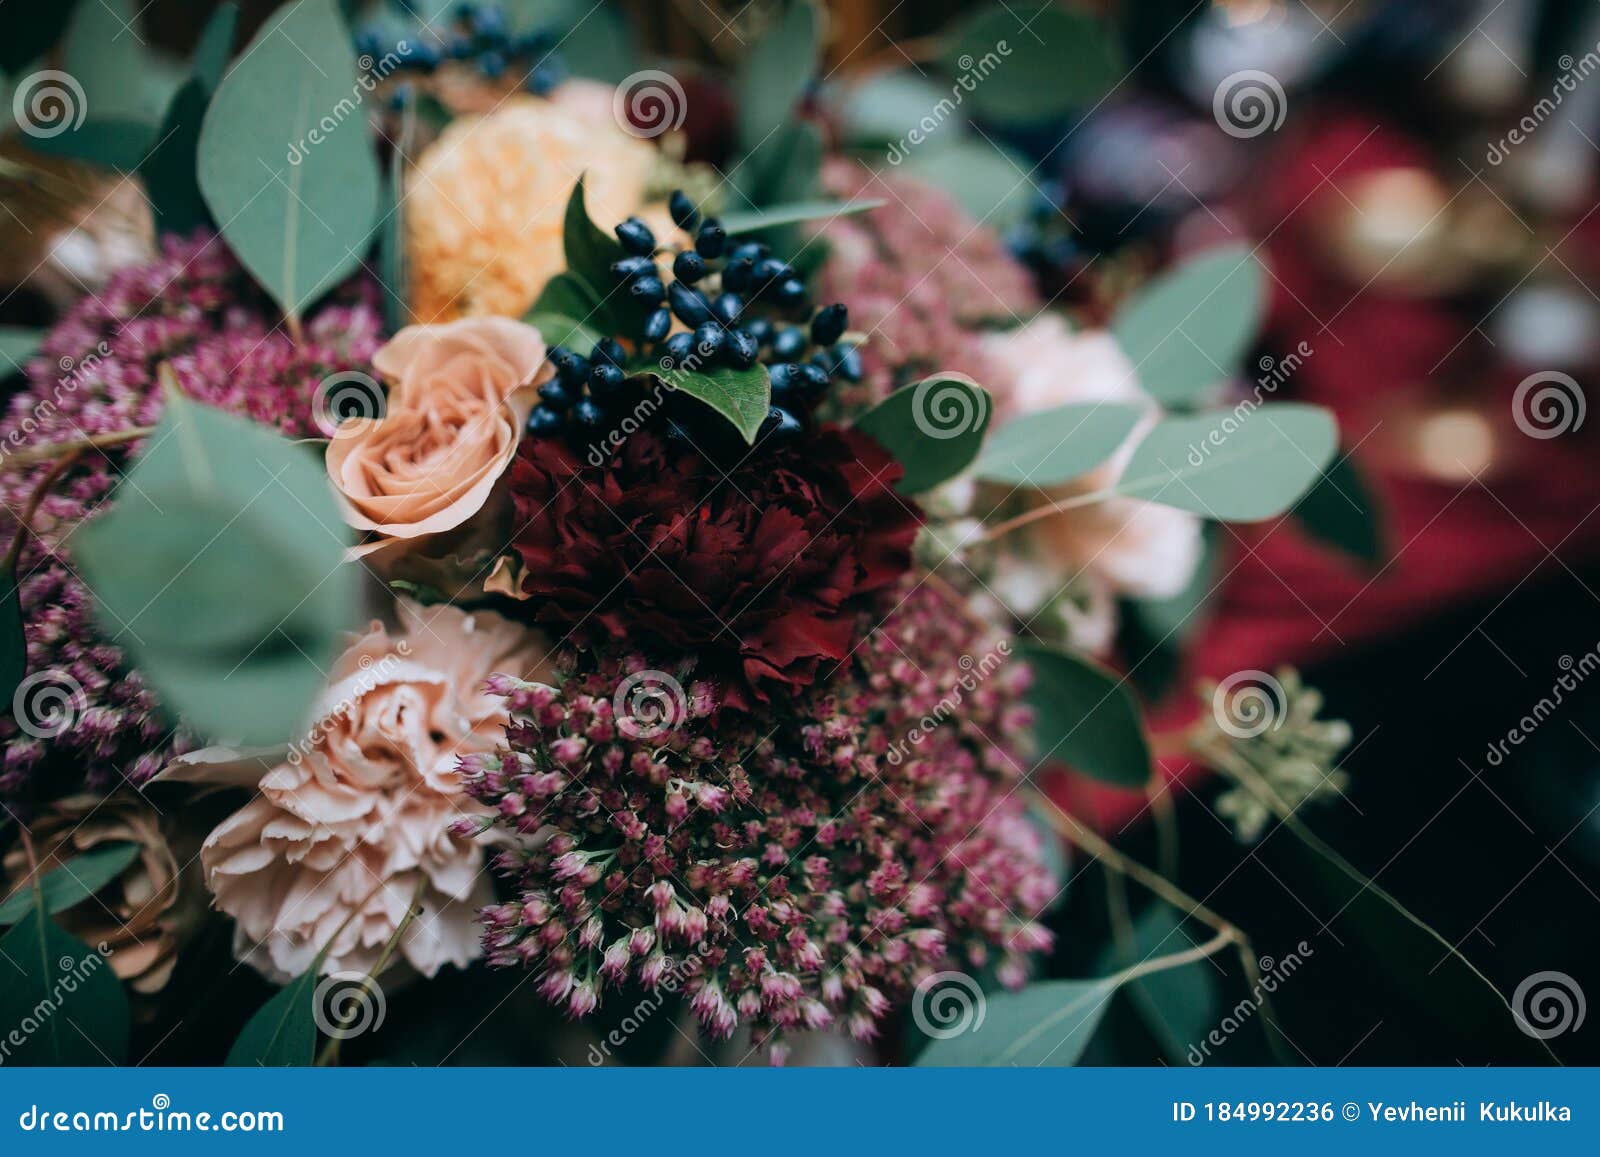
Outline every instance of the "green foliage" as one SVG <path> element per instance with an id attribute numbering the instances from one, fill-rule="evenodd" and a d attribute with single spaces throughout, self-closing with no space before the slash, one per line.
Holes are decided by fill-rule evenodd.
<path id="1" fill-rule="evenodd" d="M 1267 519 L 1288 510 L 1318 479 L 1337 451 L 1337 429 L 1332 414 L 1321 407 L 1297 403 L 1268 405 L 1240 414 L 1232 410 L 1163 419 L 1139 445 L 1114 492 L 1179 508 L 1220 520 L 1249 522 Z"/>
<path id="2" fill-rule="evenodd" d="M 979 477 L 1006 484 L 1050 487 L 1075 479 L 1107 460 L 1125 440 L 1146 411 L 1138 404 L 1096 402 L 1065 405 L 1018 418 L 998 429 L 986 444 L 975 468 Z"/>
<path id="3" fill-rule="evenodd" d="M 343 561 L 350 540 L 317 457 L 251 421 L 183 399 L 169 380 L 167 413 L 116 492 L 109 510 L 86 524 L 74 537 L 74 552 L 98 605 L 102 625 L 177 713 L 204 735 L 250 743 L 280 742 L 294 733 L 318 689 L 342 631 L 358 620 L 358 573 Z"/>
<path id="4" fill-rule="evenodd" d="M 176 92 L 168 106 L 157 134 L 155 149 L 143 160 L 142 173 L 160 231 L 187 234 L 210 221 L 197 176 L 199 139 L 205 112 L 226 68 L 236 34 L 238 9 L 234 3 L 220 5 L 204 29 L 193 59 L 191 75 Z"/>
<path id="5" fill-rule="evenodd" d="M 1136 366 L 1141 383 L 1149 393 L 1166 405 L 1193 403 L 1207 390 L 1235 375 L 1260 326 L 1265 308 L 1265 273 L 1248 246 L 1227 245 L 1209 251 L 1152 280 L 1119 308 L 1110 326 L 1115 337 Z"/>
<path id="6" fill-rule="evenodd" d="M 40 903 L 48 915 L 70 908 L 95 893 L 122 873 L 135 857 L 138 849 L 133 843 L 115 842 L 99 846 L 45 873 L 37 882 L 37 893 L 32 886 L 26 887 L 0 904 L 0 925 L 16 924 Z"/>
<path id="7" fill-rule="evenodd" d="M 321 954 L 307 972 L 291 981 L 271 998 L 246 1023 L 227 1054 L 226 1064 L 230 1066 L 298 1067 L 310 1066 L 314 1059 L 317 1033 L 314 1015 L 315 981 L 323 958 Z"/>
<path id="8" fill-rule="evenodd" d="M 1382 518 L 1375 495 L 1365 479 L 1347 455 L 1335 459 L 1294 509 L 1295 518 L 1311 536 L 1371 567 L 1381 564 L 1387 555 Z"/>
<path id="9" fill-rule="evenodd" d="M 947 1038 L 933 1040 L 916 1059 L 917 1067 L 1064 1067 L 1076 1064 L 1104 1015 L 1117 986 L 1114 979 L 1093 980 L 1058 980 L 1032 984 L 1018 993 L 1002 992 L 985 996 L 981 1024 L 974 1016 L 971 1029 Z"/>
<path id="10" fill-rule="evenodd" d="M 881 200 L 857 200 L 848 202 L 833 200 L 815 200 L 772 205 L 764 209 L 724 213 L 718 218 L 729 235 L 752 233 L 781 226 L 852 215 L 881 207 L 885 202 Z"/>
<path id="11" fill-rule="evenodd" d="M 1034 164 L 1024 156 L 980 136 L 965 136 L 912 150 L 900 168 L 939 187 L 953 197 L 971 215 L 988 227 L 1001 232 L 1025 220 L 1032 210 L 1037 196 L 1030 174 Z"/>
<path id="12" fill-rule="evenodd" d="M 904 467 L 905 474 L 895 488 L 902 494 L 914 494 L 931 488 L 961 473 L 976 458 L 982 446 L 990 415 L 990 396 L 981 386 L 959 375 L 945 373 L 899 389 L 855 421 L 855 427 L 873 437 Z"/>
<path id="13" fill-rule="evenodd" d="M 1028 643 L 1018 652 L 1033 668 L 1034 681 L 1027 696 L 1036 716 L 1035 734 L 1039 760 L 1062 763 L 1099 781 L 1126 788 L 1143 788 L 1151 774 L 1150 755 L 1137 704 L 1125 680 L 1084 656 Z"/>
<path id="14" fill-rule="evenodd" d="M 344 23 L 332 0 L 301 0 L 272 16 L 222 81 L 205 116 L 198 146 L 199 186 L 232 251 L 292 318 L 357 267 L 371 238 L 379 203 L 379 174 L 362 103 L 366 97 Z"/>
<path id="15" fill-rule="evenodd" d="M 1090 106 L 1107 96 L 1127 72 L 1113 29 L 1101 20 L 1082 11 L 1053 3 L 996 3 L 980 9 L 954 24 L 944 35 L 939 57 L 943 70 L 958 82 L 952 94 L 962 94 L 982 118 L 1008 124 L 1033 123 L 1059 116 L 1075 106 Z"/>
<path id="16" fill-rule="evenodd" d="M 0 381 L 24 370 L 26 361 L 36 353 L 45 336 L 44 331 L 5 326 L 0 326 Z"/>
<path id="17" fill-rule="evenodd" d="M 820 20 L 811 0 L 787 0 L 740 61 L 733 83 L 737 115 L 737 138 L 741 151 L 751 152 L 775 136 L 793 114 L 818 66 L 820 49 Z"/>
<path id="18" fill-rule="evenodd" d="M 117 1065 L 126 1058 L 130 1015 L 128 999 L 105 956 L 62 930 L 44 913 L 37 891 L 30 891 L 31 907 L 0 940 L 0 1022 L 22 1039 L 7 1052 L 6 1063 L 26 1066 Z"/>
<path id="19" fill-rule="evenodd" d="M 651 371 L 669 386 L 707 405 L 729 419 L 748 443 L 753 443 L 770 407 L 770 383 L 766 367 L 759 364 L 746 369 L 722 367 L 704 371 L 693 371 L 679 367 L 655 369 Z"/>
<path id="20" fill-rule="evenodd" d="M 1217 1022 L 1220 1010 L 1221 988 L 1215 966 L 1202 959 L 1177 968 L 1165 969 L 1131 980 L 1119 994 L 1135 1008 L 1168 1059 L 1175 1064 L 1187 1063 L 1190 1046 L 1201 1042 Z M 1159 956 L 1189 949 L 1193 942 L 1181 931 L 1182 917 L 1168 905 L 1157 901 L 1134 922 L 1128 945 L 1113 944 L 1103 953 L 1097 970 L 1109 974 Z"/>

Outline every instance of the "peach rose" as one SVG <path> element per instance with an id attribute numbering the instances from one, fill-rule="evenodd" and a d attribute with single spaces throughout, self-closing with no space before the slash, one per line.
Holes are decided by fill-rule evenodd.
<path id="1" fill-rule="evenodd" d="M 388 539 L 413 539 L 458 528 L 482 509 L 513 456 L 525 422 L 536 400 L 536 387 L 554 371 L 545 361 L 546 346 L 535 328 L 503 318 L 475 318 L 445 324 L 404 328 L 374 356 L 374 368 L 391 383 L 386 412 L 381 418 L 350 418 L 339 426 L 327 449 L 326 464 L 330 479 L 343 500 L 346 521 L 357 529 L 374 531 Z"/>
<path id="2" fill-rule="evenodd" d="M 1081 479 L 1040 492 L 1035 502 L 1042 504 L 1109 487 L 1119 479 L 1139 441 L 1157 421 L 1156 405 L 1139 385 L 1136 370 L 1109 333 L 1098 331 L 1075 333 L 1060 315 L 1045 313 L 1018 329 L 986 335 L 981 342 L 990 370 L 984 381 L 995 397 L 996 425 L 1065 404 L 1100 401 L 1131 402 L 1147 406 L 1150 412 L 1113 456 Z M 1025 532 L 1037 554 L 1072 575 L 1108 585 L 1117 594 L 1159 598 L 1174 596 L 1187 585 L 1201 556 L 1200 520 L 1192 514 L 1145 501 L 1118 497 L 1066 511 L 1033 524 Z"/>
<path id="3" fill-rule="evenodd" d="M 559 87 L 550 101 L 524 94 L 508 98 L 486 115 L 457 118 L 420 156 L 409 181 L 406 218 L 414 316 L 420 321 L 444 321 L 463 316 L 523 316 L 552 277 L 566 268 L 562 239 L 565 206 L 579 177 L 585 176 L 585 202 L 594 221 L 606 230 L 643 207 L 656 152 L 652 145 L 625 132 L 612 115 L 610 88 L 590 82 L 570 82 Z"/>
<path id="4" fill-rule="evenodd" d="M 74 795 L 51 802 L 29 823 L 41 872 L 49 872 L 96 848 L 113 843 L 131 843 L 136 850 L 132 860 L 119 875 L 88 898 L 55 917 L 69 931 L 90 945 L 106 944 L 113 973 L 139 995 L 158 994 L 170 980 L 180 949 L 205 914 L 204 893 L 198 870 L 186 871 L 187 856 L 169 845 L 164 819 L 144 800 L 134 793 L 117 793 L 110 796 Z M 12 894 L 28 886 L 30 867 L 24 847 L 18 845 L 4 856 L 2 894 Z"/>
<path id="5" fill-rule="evenodd" d="M 491 898 L 483 844 L 457 830 L 455 821 L 484 814 L 462 789 L 456 764 L 461 756 L 493 749 L 507 721 L 503 700 L 482 690 L 486 677 L 497 671 L 526 672 L 529 679 L 548 680 L 553 674 L 541 637 L 491 612 L 468 613 L 447 604 L 424 607 L 402 600 L 398 605 L 399 634 L 376 622 L 340 656 L 305 737 L 269 758 L 211 749 L 181 757 L 162 775 L 164 779 L 227 784 L 255 781 L 260 794 L 210 832 L 200 856 L 217 907 L 236 919 L 235 955 L 280 982 L 305 971 L 325 948 L 324 971 L 371 970 L 415 902 L 421 911 L 399 937 L 395 954 L 428 977 L 446 963 L 464 967 L 480 952 L 474 912 Z"/>

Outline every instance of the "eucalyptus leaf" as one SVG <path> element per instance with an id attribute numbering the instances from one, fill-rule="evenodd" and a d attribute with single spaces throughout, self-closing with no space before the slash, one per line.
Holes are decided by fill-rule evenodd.
<path id="1" fill-rule="evenodd" d="M 231 249 L 290 317 L 298 317 L 309 304 L 359 266 L 373 230 L 379 202 L 379 171 L 362 105 L 366 96 L 348 34 L 332 0 L 298 0 L 271 17 L 221 82 L 204 119 L 198 148 L 199 182 L 203 196 Z"/>
<path id="2" fill-rule="evenodd" d="M 0 326 L 0 380 L 23 371 L 26 363 L 37 351 L 45 336 L 45 331 L 6 326 Z"/>
<path id="3" fill-rule="evenodd" d="M 1113 979 L 1095 980 L 1058 980 L 1032 984 L 1020 991 L 989 994 L 981 998 L 982 1020 L 973 1014 L 968 1031 L 932 1041 L 915 1060 L 918 1067 L 1064 1067 L 1076 1064 L 1104 1015 L 1117 986 Z"/>
<path id="4" fill-rule="evenodd" d="M 982 446 L 990 415 L 990 396 L 980 385 L 961 375 L 941 374 L 901 388 L 857 419 L 854 427 L 876 439 L 904 468 L 905 474 L 895 488 L 902 494 L 914 494 L 931 488 L 959 474 L 973 462 Z"/>
<path id="5" fill-rule="evenodd" d="M 750 152 L 772 138 L 789 119 L 820 63 L 820 21 L 811 0 L 786 0 L 739 62 L 734 81 L 738 141 L 742 150 Z"/>
<path id="6" fill-rule="evenodd" d="M 1141 788 L 1150 780 L 1151 768 L 1149 748 L 1136 703 L 1126 681 L 1087 657 L 1035 644 L 1026 644 L 1018 651 L 1033 669 L 1033 682 L 1027 697 L 1035 713 L 1035 737 L 1039 760 L 1048 763 L 1059 762 L 1096 780 L 1127 788 Z"/>
<path id="7" fill-rule="evenodd" d="M 1232 410 L 1163 419 L 1137 447 L 1114 491 L 1118 494 L 1151 501 L 1226 521 L 1256 522 L 1288 511 L 1318 479 L 1337 451 L 1337 426 L 1331 413 L 1322 407 L 1299 403 L 1279 403 L 1242 413 Z"/>
<path id="8" fill-rule="evenodd" d="M 16 1036 L 8 1037 L 7 1065 L 30 1066 L 114 1066 L 126 1059 L 130 1014 L 129 1001 L 106 956 L 63 931 L 34 903 L 0 940 L 0 1024 Z"/>
<path id="9" fill-rule="evenodd" d="M 1190 1063 L 1190 1048 L 1202 1042 L 1219 1019 L 1221 992 L 1216 966 L 1208 960 L 1198 960 L 1180 967 L 1163 969 L 1127 982 L 1120 995 L 1135 1007 L 1167 1057 L 1174 1064 Z M 1103 953 L 1096 970 L 1109 975 L 1149 959 L 1186 950 L 1194 944 L 1181 930 L 1182 918 L 1171 906 L 1157 901 L 1134 922 L 1131 939 L 1126 949 L 1114 943 Z"/>
<path id="10" fill-rule="evenodd" d="M 910 136 L 915 130 L 924 142 L 934 134 L 958 135 L 966 130 L 965 117 L 953 104 L 942 106 L 951 110 L 935 123 L 928 120 L 943 102 L 954 101 L 948 85 L 928 76 L 920 75 L 909 68 L 901 71 L 875 72 L 837 86 L 829 104 L 840 120 L 845 145 L 858 149 L 874 150 L 889 149 L 905 150 L 911 143 Z M 932 132 L 923 124 L 926 120 L 932 127 Z"/>
<path id="11" fill-rule="evenodd" d="M 317 1033 L 314 1012 L 316 971 L 323 957 L 319 954 L 316 965 L 284 986 L 257 1011 L 244 1026 L 228 1052 L 225 1063 L 230 1066 L 307 1067 L 314 1061 Z"/>
<path id="12" fill-rule="evenodd" d="M 197 173 L 199 137 L 206 110 L 226 67 L 237 30 L 238 6 L 230 1 L 219 6 L 203 30 L 193 58 L 191 75 L 175 92 L 155 135 L 154 147 L 142 164 L 142 174 L 158 227 L 163 232 L 185 235 L 210 222 L 210 216 L 200 190 Z"/>
<path id="13" fill-rule="evenodd" d="M 651 371 L 670 387 L 706 404 L 730 420 L 747 442 L 753 444 L 770 407 L 770 383 L 766 367 L 759 364 L 747 369 L 719 368 L 707 371 L 693 371 L 678 367 L 668 368 L 658 367 Z"/>
<path id="14" fill-rule="evenodd" d="M 944 38 L 938 57 L 945 72 L 956 81 L 951 97 L 964 96 L 983 118 L 1006 123 L 1033 123 L 1059 116 L 1075 106 L 1095 105 L 1119 84 L 1128 71 L 1111 25 L 1087 13 L 1054 3 L 990 4 L 955 24 Z"/>
<path id="15" fill-rule="evenodd" d="M 1294 509 L 1294 517 L 1312 537 L 1370 566 L 1382 563 L 1387 555 L 1382 517 L 1373 490 L 1347 455 L 1335 459 Z"/>
<path id="16" fill-rule="evenodd" d="M 819 200 L 773 205 L 763 209 L 725 213 L 718 218 L 727 233 L 731 235 L 752 233 L 771 228 L 819 220 L 830 220 L 869 211 L 884 206 L 884 200 L 865 199 L 851 201 Z"/>
<path id="17" fill-rule="evenodd" d="M 81 84 L 89 117 L 102 122 L 135 121 L 152 130 L 169 98 L 152 79 L 159 75 L 152 58 L 145 50 L 138 30 L 139 6 L 131 0 L 90 0 L 77 7 L 63 46 L 63 69 Z"/>
<path id="18" fill-rule="evenodd" d="M 1073 480 L 1104 462 L 1121 446 L 1147 411 L 1139 404 L 1099 402 L 1066 405 L 1017 418 L 994 432 L 980 456 L 975 470 L 979 477 L 1016 486 L 1050 487 Z"/>
<path id="19" fill-rule="evenodd" d="M 116 492 L 109 510 L 89 522 L 74 537 L 74 551 L 111 641 L 130 650 L 136 665 L 171 708 L 206 737 L 248 744 L 278 743 L 294 735 L 346 628 L 359 621 L 357 569 L 343 562 L 350 540 L 317 455 L 244 418 L 182 399 L 170 385 L 166 414 Z"/>
<path id="20" fill-rule="evenodd" d="M 1118 310 L 1111 324 L 1112 333 L 1135 365 L 1141 382 L 1151 395 L 1165 404 L 1192 402 L 1206 390 L 1235 375 L 1263 320 L 1265 305 L 1265 274 L 1248 246 L 1228 244 L 1209 251 L 1152 280 Z"/>
<path id="21" fill-rule="evenodd" d="M 47 913 L 51 914 L 68 909 L 97 892 L 121 874 L 138 854 L 138 846 L 129 842 L 113 842 L 96 847 L 43 874 L 38 883 L 38 892 Z M 37 896 L 30 882 L 0 904 L 0 925 L 15 924 L 36 907 Z"/>
<path id="22" fill-rule="evenodd" d="M 232 54 L 237 32 L 239 9 L 234 0 L 225 0 L 211 16 L 201 34 L 191 62 L 192 76 L 201 82 L 208 94 L 214 92 L 220 83 Z"/>

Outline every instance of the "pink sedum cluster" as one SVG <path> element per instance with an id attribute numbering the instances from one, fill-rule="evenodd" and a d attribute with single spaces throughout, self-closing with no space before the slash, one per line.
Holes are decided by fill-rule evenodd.
<path id="1" fill-rule="evenodd" d="M 0 454 L 125 431 L 158 422 L 163 405 L 156 372 L 167 361 L 184 393 L 297 436 L 316 436 L 311 401 L 318 382 L 333 371 L 365 367 L 381 342 L 381 320 L 371 285 L 347 286 L 305 319 L 305 341 L 297 347 L 282 329 L 278 312 L 216 239 L 169 240 L 156 261 L 114 275 L 100 294 L 84 298 L 48 335 L 0 424 Z M 154 694 L 95 624 L 91 597 L 70 563 L 71 531 L 107 497 L 140 442 L 129 442 L 83 453 L 43 496 L 18 559 L 17 576 L 30 675 L 43 674 L 52 686 L 70 689 L 71 724 L 55 737 L 30 735 L 8 713 L 0 719 L 0 799 L 16 799 L 83 786 L 99 791 L 125 780 L 142 783 L 189 743 L 161 712 Z M 54 462 L 0 471 L 0 553 L 12 547 L 21 517 Z"/>
<path id="2" fill-rule="evenodd" d="M 556 687 L 498 675 L 491 683 L 510 703 L 509 747 L 463 760 L 466 785 L 519 840 L 496 861 L 515 881 L 516 899 L 484 910 L 484 947 L 490 964 L 537 969 L 541 995 L 579 1017 L 596 1009 L 606 991 L 631 983 L 683 992 L 708 1033 L 724 1039 L 742 1024 L 781 1055 L 784 1031 L 835 1027 L 867 1040 L 922 979 L 943 968 L 992 966 L 1008 986 L 1025 981 L 1028 954 L 1048 948 L 1052 938 L 1037 918 L 1056 892 L 1039 832 L 1024 815 L 1017 744 L 1029 718 L 1019 699 L 1030 677 L 1026 667 L 925 588 L 900 590 L 904 601 L 867 635 L 830 681 L 761 716 L 720 709 L 712 684 L 644 668 L 639 657 L 585 660 Z M 642 682 L 657 697 L 641 711 L 636 696 Z"/>
<path id="3" fill-rule="evenodd" d="M 908 177 L 875 174 L 852 162 L 833 159 L 823 170 L 828 192 L 841 198 L 885 200 L 881 209 L 830 221 L 821 235 L 830 253 L 818 276 L 818 298 L 847 304 L 853 329 L 869 335 L 861 349 L 865 373 L 860 385 L 839 389 L 838 399 L 848 410 L 872 404 L 900 386 L 936 371 L 959 371 L 986 382 L 986 361 L 978 340 L 987 326 L 1011 326 L 1031 318 L 1041 306 L 1028 271 L 1014 260 L 997 233 L 973 219 L 945 193 Z"/>

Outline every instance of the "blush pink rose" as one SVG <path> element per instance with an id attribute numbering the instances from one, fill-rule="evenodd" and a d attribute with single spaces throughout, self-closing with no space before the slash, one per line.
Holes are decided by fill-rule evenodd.
<path id="1" fill-rule="evenodd" d="M 370 970 L 398 933 L 395 956 L 429 977 L 445 964 L 465 966 L 480 952 L 474 912 L 491 898 L 483 844 L 455 829 L 456 820 L 482 815 L 482 808 L 463 792 L 456 765 L 460 756 L 494 749 L 507 719 L 503 699 L 484 693 L 484 680 L 495 671 L 524 672 L 529 679 L 546 680 L 554 675 L 541 637 L 491 612 L 469 613 L 445 604 L 425 608 L 402 600 L 397 633 L 376 622 L 340 656 L 307 733 L 285 751 L 242 753 L 213 748 L 179 758 L 162 778 L 234 786 L 254 784 L 259 794 L 209 833 L 200 858 L 216 906 L 235 919 L 235 955 L 277 981 L 300 975 L 327 949 L 322 971 Z M 414 902 L 421 912 L 407 925 L 405 915 Z"/>
<path id="2" fill-rule="evenodd" d="M 385 415 L 378 418 L 351 418 L 339 426 L 327 450 L 326 465 L 350 526 L 392 539 L 415 539 L 456 529 L 482 510 L 511 459 L 540 384 L 552 374 L 543 340 L 533 327 L 504 318 L 484 317 L 403 329 L 374 356 L 374 368 L 390 383 Z"/>
<path id="3" fill-rule="evenodd" d="M 1081 479 L 1039 492 L 1037 503 L 1057 501 L 1113 486 L 1126 467 L 1137 444 L 1158 420 L 1157 404 L 1141 389 L 1135 368 L 1109 333 L 1101 331 L 1074 332 L 1062 316 L 1046 313 L 1017 329 L 990 334 L 982 339 L 983 354 L 991 369 L 983 382 L 993 392 L 997 425 L 1062 405 L 1102 401 L 1143 405 L 1150 411 L 1111 458 Z M 1025 532 L 1038 554 L 1063 571 L 1109 587 L 1112 593 L 1155 598 L 1170 597 L 1185 589 L 1202 554 L 1200 519 L 1186 512 L 1139 500 L 1115 497 L 1034 522 Z"/>

